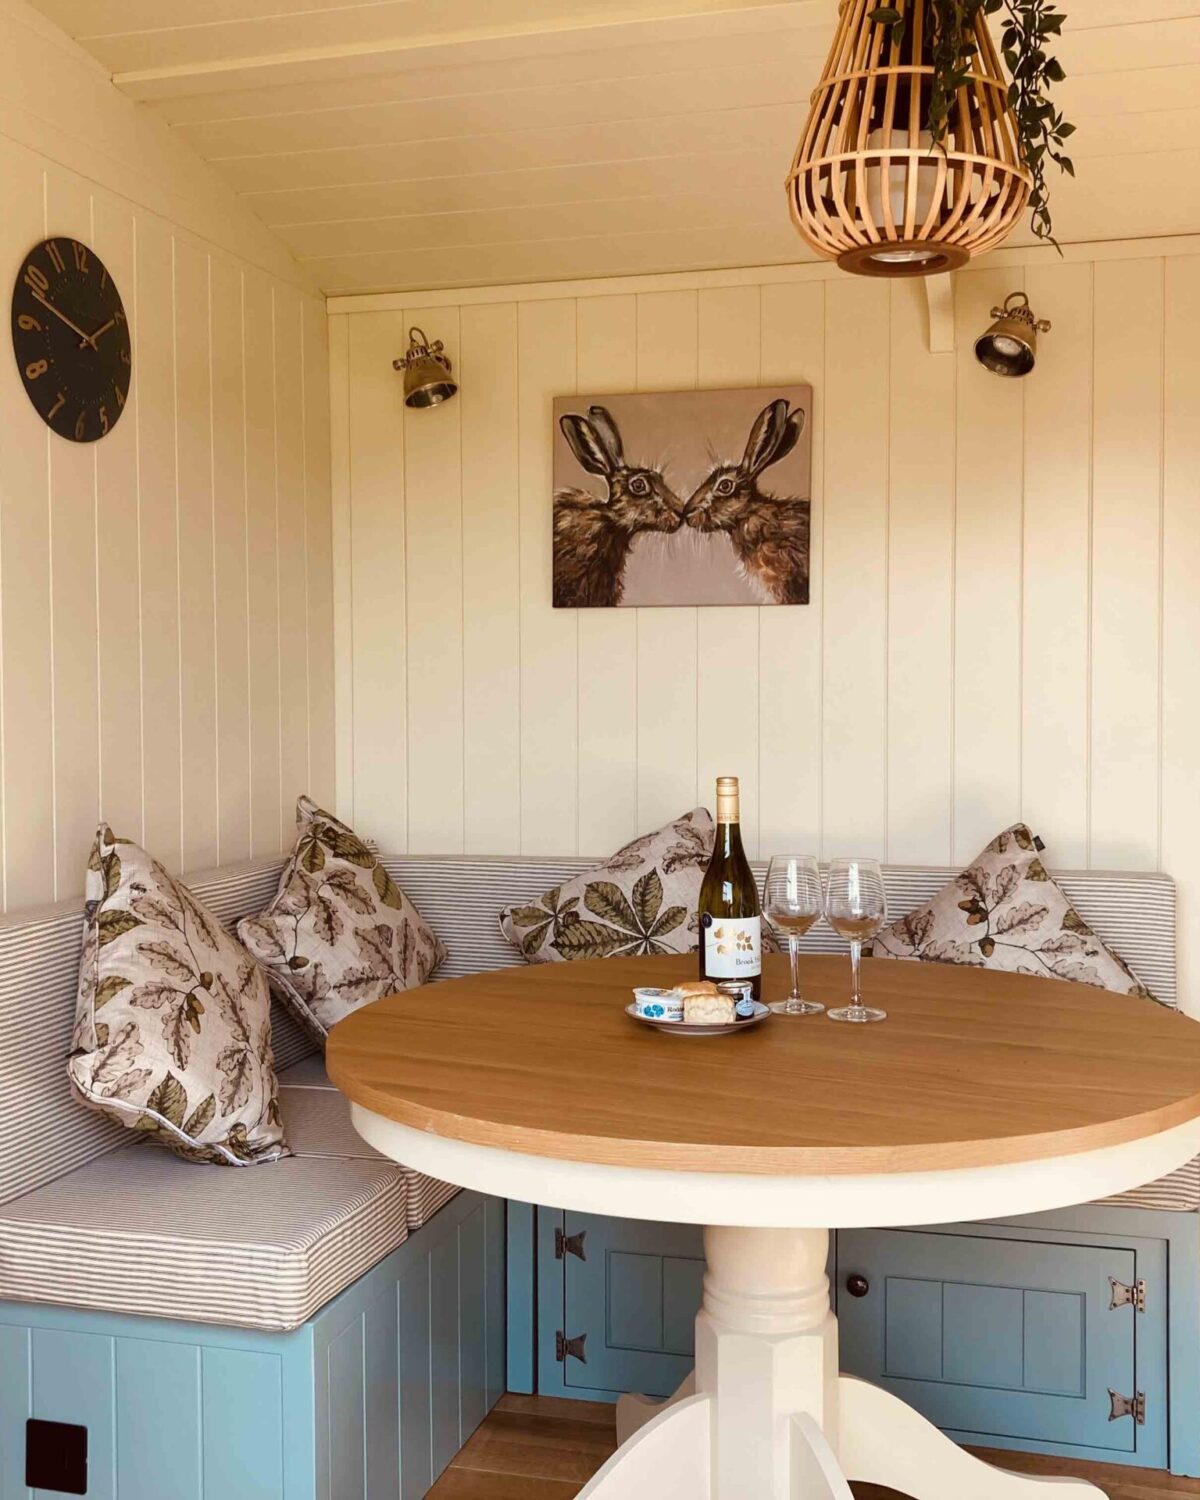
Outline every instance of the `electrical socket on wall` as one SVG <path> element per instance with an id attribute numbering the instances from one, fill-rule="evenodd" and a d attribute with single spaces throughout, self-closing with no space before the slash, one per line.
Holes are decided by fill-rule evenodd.
<path id="1" fill-rule="evenodd" d="M 28 1488 L 64 1494 L 86 1495 L 88 1486 L 87 1459 L 87 1427 L 37 1419 L 28 1419 L 26 1426 L 26 1451 L 25 1484 Z"/>

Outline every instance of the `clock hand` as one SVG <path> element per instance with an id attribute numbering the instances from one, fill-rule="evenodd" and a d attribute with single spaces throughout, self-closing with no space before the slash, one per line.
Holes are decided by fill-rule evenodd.
<path id="1" fill-rule="evenodd" d="M 69 318 L 38 292 L 34 290 L 33 295 L 38 301 L 81 338 L 83 342 L 80 347 L 87 345 L 96 348 L 94 338 L 85 333 Z"/>
<path id="2" fill-rule="evenodd" d="M 84 343 L 90 343 L 93 348 L 96 348 L 99 337 L 115 325 L 116 321 L 116 317 L 113 317 L 90 336 L 82 335 Z M 84 347 L 82 342 L 80 347 Z"/>

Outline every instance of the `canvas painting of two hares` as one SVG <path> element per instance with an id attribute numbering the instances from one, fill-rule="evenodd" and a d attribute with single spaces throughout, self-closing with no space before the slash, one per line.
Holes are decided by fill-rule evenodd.
<path id="1" fill-rule="evenodd" d="M 553 604 L 562 607 L 808 604 L 811 514 L 812 388 L 806 385 L 745 389 L 560 397 L 554 400 Z"/>

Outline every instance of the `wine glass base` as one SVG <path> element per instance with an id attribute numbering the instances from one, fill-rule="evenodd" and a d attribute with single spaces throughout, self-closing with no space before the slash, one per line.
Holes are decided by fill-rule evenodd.
<path id="1" fill-rule="evenodd" d="M 830 1020 L 850 1023 L 865 1023 L 885 1020 L 887 1016 L 886 1011 L 876 1008 L 853 1005 L 827 1011 Z"/>
<path id="2" fill-rule="evenodd" d="M 772 1003 L 768 1008 L 775 1014 L 801 1017 L 823 1013 L 826 1007 L 819 1003 L 797 998 L 789 999 Z"/>

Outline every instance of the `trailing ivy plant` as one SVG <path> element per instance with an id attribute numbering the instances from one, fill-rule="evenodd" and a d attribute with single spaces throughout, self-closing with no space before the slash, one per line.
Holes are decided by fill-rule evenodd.
<path id="1" fill-rule="evenodd" d="M 1020 155 L 1032 178 L 1029 202 L 1032 230 L 1039 237 L 1054 244 L 1045 166 L 1049 159 L 1073 177 L 1074 165 L 1062 147 L 1074 129 L 1050 100 L 1050 87 L 1066 77 L 1061 64 L 1048 50 L 1062 30 L 1066 14 L 1054 8 L 1053 0 L 929 0 L 929 45 L 933 74 L 926 125 L 935 144 L 944 145 L 952 107 L 959 89 L 967 85 L 977 51 L 973 33 L 979 14 L 1002 14 L 1001 52 L 1011 80 L 1007 97 L 1015 119 Z M 883 4 L 869 14 L 870 19 L 904 35 L 905 13 L 894 4 Z"/>

